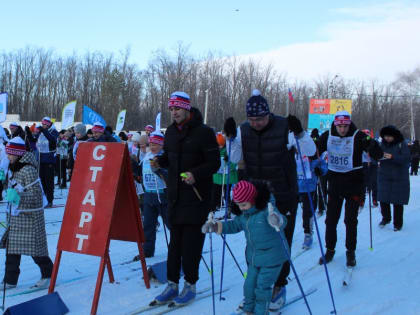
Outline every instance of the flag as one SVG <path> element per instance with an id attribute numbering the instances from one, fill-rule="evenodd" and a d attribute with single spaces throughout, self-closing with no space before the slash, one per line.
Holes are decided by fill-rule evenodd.
<path id="1" fill-rule="evenodd" d="M 117 134 L 122 130 L 125 122 L 126 110 L 123 110 L 118 113 L 116 126 L 115 130 Z"/>
<path id="2" fill-rule="evenodd" d="M 161 128 L 160 124 L 161 118 L 161 113 L 159 112 L 156 117 L 155 124 L 155 130 L 160 132 Z"/>
<path id="3" fill-rule="evenodd" d="M 76 101 L 72 101 L 70 102 L 64 106 L 62 113 L 61 125 L 61 129 L 67 129 L 73 125 L 74 121 L 75 112 L 76 108 Z"/>
<path id="4" fill-rule="evenodd" d="M 102 116 L 94 111 L 87 106 L 85 104 L 83 107 L 83 115 L 82 120 L 83 124 L 88 124 L 92 125 L 96 122 L 100 122 L 101 123 L 105 126 L 107 125 L 106 122 Z"/>
<path id="5" fill-rule="evenodd" d="M 2 122 L 6 121 L 7 107 L 8 94 L 6 93 L 0 93 L 0 122 Z"/>
<path id="6" fill-rule="evenodd" d="M 294 99 L 291 91 L 289 87 L 288 92 L 289 101 L 292 103 L 294 103 Z"/>

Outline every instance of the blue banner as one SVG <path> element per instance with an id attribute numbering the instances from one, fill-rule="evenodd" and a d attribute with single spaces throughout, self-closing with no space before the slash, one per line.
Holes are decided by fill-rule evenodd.
<path id="1" fill-rule="evenodd" d="M 96 122 L 100 122 L 101 123 L 105 126 L 107 125 L 106 122 L 103 117 L 87 106 L 85 105 L 83 105 L 83 124 L 88 124 L 92 125 Z"/>

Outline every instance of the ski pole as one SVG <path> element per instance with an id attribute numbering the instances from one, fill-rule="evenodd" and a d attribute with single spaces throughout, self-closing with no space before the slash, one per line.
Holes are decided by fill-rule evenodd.
<path id="1" fill-rule="evenodd" d="M 290 265 L 292 269 L 298 284 L 300 290 L 304 299 L 306 305 L 310 314 L 312 315 L 312 312 L 306 297 L 306 295 L 304 291 L 302 286 L 295 268 L 291 258 L 289 250 L 285 243 L 285 241 L 280 232 L 280 228 L 276 226 L 275 229 L 279 233 L 280 239 L 280 241 L 289 261 Z M 271 203 L 269 203 L 268 206 L 269 210 L 269 214 L 273 213 L 274 209 Z"/>
<path id="2" fill-rule="evenodd" d="M 230 173 L 230 160 L 232 139 L 230 137 L 229 140 L 229 145 L 227 165 L 227 177 L 226 182 L 225 203 L 225 211 L 224 222 L 227 222 L 228 210 L 229 195 L 230 195 L 229 191 Z M 222 296 L 224 269 L 225 248 L 226 246 L 226 236 L 223 232 L 223 239 L 222 260 L 221 275 L 219 301 L 224 300 Z"/>
<path id="3" fill-rule="evenodd" d="M 212 237 L 212 233 L 209 233 L 210 243 L 210 259 L 211 271 L 210 276 L 211 274 L 212 295 L 213 314 L 214 315 L 215 315 L 215 299 L 214 280 L 214 276 L 213 267 L 214 269 L 213 260 L 213 248 Z M 214 216 L 213 212 L 210 212 L 209 215 L 209 222 L 210 220 L 213 224 L 214 222 Z"/>
<path id="4" fill-rule="evenodd" d="M 370 172 L 370 161 L 368 164 L 368 185 L 369 203 L 369 213 L 370 231 L 370 250 L 373 251 L 373 241 L 372 224 L 372 217 L 371 200 L 371 189 Z"/>
<path id="5" fill-rule="evenodd" d="M 330 294 L 333 306 L 333 311 L 331 311 L 331 314 L 337 314 L 332 288 L 330 280 L 327 266 L 323 249 L 322 245 L 322 241 L 320 235 L 317 219 L 315 213 L 313 204 L 312 197 L 309 191 L 308 186 L 306 174 L 300 147 L 299 142 L 297 136 L 295 136 L 295 139 L 300 160 L 303 172 L 303 175 L 309 200 L 310 206 L 315 224 L 318 239 L 324 267 L 328 284 Z"/>
<path id="6" fill-rule="evenodd" d="M 246 278 L 246 272 L 245 275 L 241 268 L 232 251 L 228 243 L 227 242 L 226 240 L 225 242 L 226 244 L 226 246 L 228 249 L 232 257 L 233 258 L 235 263 L 243 277 Z M 220 236 L 225 240 L 225 237 L 225 236 L 221 234 Z"/>
<path id="7" fill-rule="evenodd" d="M 10 234 L 9 236 L 10 230 L 11 211 L 11 205 L 12 204 L 8 203 L 8 216 L 7 229 L 5 233 L 7 235 L 6 244 L 6 260 L 7 260 L 9 249 L 9 244 Z M 2 307 L 2 311 L 6 310 L 5 309 L 6 288 L 6 276 L 4 277 L 3 286 L 3 292 Z M 7 271 L 6 267 L 8 265 L 6 264 L 5 264 L 5 276 Z"/>

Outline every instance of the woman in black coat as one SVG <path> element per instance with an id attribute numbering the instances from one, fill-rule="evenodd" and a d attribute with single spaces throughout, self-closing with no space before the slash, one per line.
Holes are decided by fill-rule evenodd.
<path id="1" fill-rule="evenodd" d="M 403 225 L 403 206 L 408 204 L 410 192 L 409 172 L 410 156 L 410 152 L 402 134 L 395 126 L 387 126 L 381 129 L 380 135 L 382 139 L 381 148 L 384 152 L 378 168 L 378 198 L 381 206 L 382 220 L 379 225 L 382 228 L 387 224 L 391 222 L 391 215 L 390 204 L 394 204 L 394 231 L 400 231 Z"/>
<path id="2" fill-rule="evenodd" d="M 411 171 L 410 175 L 414 175 L 417 176 L 418 172 L 420 156 L 420 147 L 419 140 L 415 140 L 411 146 L 410 145 L 411 157 Z"/>

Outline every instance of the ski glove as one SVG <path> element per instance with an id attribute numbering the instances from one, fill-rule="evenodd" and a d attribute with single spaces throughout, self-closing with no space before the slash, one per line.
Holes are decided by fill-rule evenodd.
<path id="1" fill-rule="evenodd" d="M 8 188 L 6 192 L 6 200 L 14 205 L 18 205 L 20 201 L 20 197 L 17 191 L 16 190 L 12 188 Z"/>
<path id="2" fill-rule="evenodd" d="M 2 169 L 0 169 L 0 181 L 4 181 L 6 179 L 4 170 Z"/>
<path id="3" fill-rule="evenodd" d="M 320 168 L 319 167 L 315 167 L 314 170 L 315 175 L 318 177 L 322 176 L 322 173 Z"/>
<path id="4" fill-rule="evenodd" d="M 202 233 L 208 233 L 217 232 L 218 230 L 218 226 L 217 222 L 213 222 L 209 221 L 203 225 L 201 229 Z"/>
<path id="5" fill-rule="evenodd" d="M 295 116 L 291 115 L 290 115 L 287 117 L 289 130 L 293 132 L 296 136 L 300 134 L 303 130 L 300 120 Z"/>
<path id="6" fill-rule="evenodd" d="M 276 211 L 275 211 L 273 206 L 270 202 L 268 205 L 269 214 L 268 215 L 268 221 L 269 225 L 273 227 L 276 231 L 280 231 L 280 227 L 284 224 L 282 216 Z"/>

